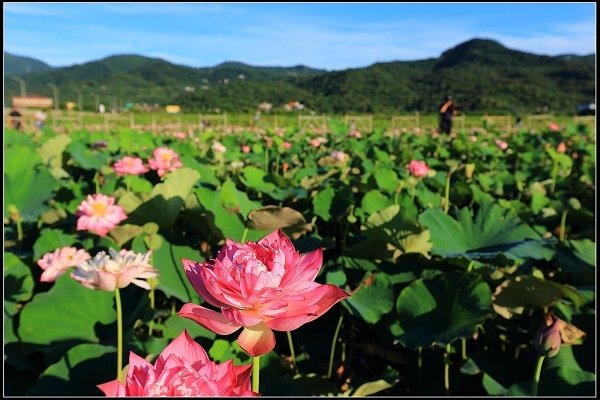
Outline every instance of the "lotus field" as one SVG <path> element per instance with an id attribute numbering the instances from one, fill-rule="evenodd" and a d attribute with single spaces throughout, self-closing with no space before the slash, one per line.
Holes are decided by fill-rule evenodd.
<path id="1" fill-rule="evenodd" d="M 538 130 L 461 129 L 451 136 L 380 129 L 363 133 L 332 122 L 328 130 L 264 129 L 212 130 L 155 134 L 123 128 L 105 133 L 76 130 L 66 133 L 4 130 L 4 394 L 40 396 L 445 396 L 574 396 L 595 394 L 595 262 L 595 132 L 583 126 L 551 124 Z"/>

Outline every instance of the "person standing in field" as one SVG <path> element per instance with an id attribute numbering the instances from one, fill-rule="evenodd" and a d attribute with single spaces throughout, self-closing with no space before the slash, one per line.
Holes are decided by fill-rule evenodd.
<path id="1" fill-rule="evenodd" d="M 20 130 L 22 123 L 22 114 L 18 111 L 16 107 L 13 107 L 9 114 L 9 125 L 13 127 L 14 129 L 19 130 Z"/>
<path id="2" fill-rule="evenodd" d="M 457 114 L 457 107 L 453 100 L 452 96 L 446 96 L 444 103 L 440 106 L 439 110 L 440 116 L 440 122 L 439 129 L 441 133 L 449 134 L 451 133 L 453 116 Z"/>

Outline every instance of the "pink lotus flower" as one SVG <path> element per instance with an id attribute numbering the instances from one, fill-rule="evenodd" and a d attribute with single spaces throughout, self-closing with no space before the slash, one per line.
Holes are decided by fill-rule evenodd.
<path id="1" fill-rule="evenodd" d="M 210 361 L 206 351 L 189 336 L 186 329 L 164 349 L 153 366 L 135 353 L 130 352 L 128 369 L 124 384 L 115 380 L 96 386 L 108 397 L 172 397 L 176 396 L 195 397 L 253 396 L 258 395 L 250 390 L 250 383 L 251 365 L 234 366 L 232 360 L 219 364 Z"/>
<path id="2" fill-rule="evenodd" d="M 346 153 L 342 151 L 338 151 L 336 150 L 331 153 L 331 157 L 332 157 L 337 160 L 343 162 L 348 160 L 349 159 L 349 155 Z"/>
<path id="3" fill-rule="evenodd" d="M 300 256 L 291 242 L 281 231 L 277 230 L 255 243 L 240 244 L 228 239 L 216 259 L 203 263 L 182 259 L 186 274 L 195 289 L 206 302 L 220 309 L 221 313 L 189 302 L 180 309 L 179 315 L 193 320 L 208 329 L 222 335 L 228 335 L 244 327 L 237 340 L 240 346 L 253 357 L 269 353 L 275 347 L 275 338 L 272 330 L 283 331 L 291 331 L 319 317 L 338 302 L 348 297 L 348 294 L 336 286 L 313 282 L 323 262 L 322 248 Z"/>
<path id="4" fill-rule="evenodd" d="M 283 147 L 286 149 L 290 149 L 292 146 L 292 144 L 290 142 L 286 141 L 283 143 Z"/>
<path id="5" fill-rule="evenodd" d="M 91 258 L 90 254 L 84 250 L 73 247 L 62 247 L 53 252 L 45 253 L 42 258 L 36 262 L 44 271 L 41 276 L 40 281 L 43 282 L 52 282 L 65 273 L 69 268 L 74 267 L 83 262 Z"/>
<path id="6" fill-rule="evenodd" d="M 184 139 L 188 136 L 187 135 L 185 132 L 179 131 L 173 134 L 174 137 L 180 139 Z"/>
<path id="7" fill-rule="evenodd" d="M 78 212 L 75 214 L 80 217 L 77 222 L 77 230 L 88 230 L 100 236 L 104 236 L 114 227 L 127 218 L 123 208 L 115 204 L 115 198 L 100 194 L 88 195 L 87 199 L 82 202 L 78 207 Z"/>
<path id="8" fill-rule="evenodd" d="M 150 168 L 157 171 L 157 174 L 162 178 L 167 172 L 171 172 L 183 166 L 179 158 L 179 155 L 174 151 L 168 148 L 164 147 L 160 147 L 155 149 L 153 153 L 153 157 L 148 160 Z"/>
<path id="9" fill-rule="evenodd" d="M 243 145 L 241 149 L 243 153 L 247 154 L 247 152 L 248 154 L 251 150 L 250 146 L 247 145 Z"/>
<path id="10" fill-rule="evenodd" d="M 323 144 L 327 142 L 327 139 L 322 137 L 316 137 L 318 138 L 311 139 L 309 142 L 312 146 L 317 148 L 320 147 L 321 144 Z"/>
<path id="11" fill-rule="evenodd" d="M 548 129 L 551 131 L 556 132 L 554 131 L 559 131 L 560 129 L 560 127 L 555 123 L 552 123 L 548 124 Z"/>
<path id="12" fill-rule="evenodd" d="M 362 138 L 362 135 L 360 131 L 356 130 L 351 130 L 348 134 L 349 137 L 360 138 L 358 139 Z"/>
<path id="13" fill-rule="evenodd" d="M 216 141 L 212 144 L 212 148 L 213 152 L 222 154 L 225 153 L 227 149 L 226 148 L 223 144 L 217 141 Z"/>
<path id="14" fill-rule="evenodd" d="M 138 175 L 146 173 L 149 169 L 145 166 L 141 158 L 135 157 L 126 156 L 115 163 L 113 167 L 118 177 L 119 176 L 123 176 L 128 174 L 133 175 Z"/>
<path id="15" fill-rule="evenodd" d="M 560 142 L 556 149 L 557 152 L 560 153 L 565 153 L 567 148 L 565 143 L 564 142 Z"/>
<path id="16" fill-rule="evenodd" d="M 151 251 L 143 254 L 125 250 L 118 252 L 111 248 L 108 255 L 103 251 L 97 253 L 95 257 L 79 264 L 71 275 L 71 277 L 79 282 L 84 286 L 91 289 L 97 289 L 109 291 L 113 291 L 117 288 L 123 288 L 132 283 L 147 290 L 151 289 L 150 285 L 142 279 L 154 278 L 158 277 L 158 270 L 154 269 L 149 263 Z"/>
<path id="17" fill-rule="evenodd" d="M 427 176 L 429 172 L 429 168 L 425 162 L 416 160 L 412 160 L 409 164 L 409 171 L 413 176 L 418 177 L 422 177 Z"/>
<path id="18" fill-rule="evenodd" d="M 495 143 L 499 149 L 503 150 L 503 151 L 507 149 L 509 147 L 508 143 L 500 139 L 495 139 Z"/>

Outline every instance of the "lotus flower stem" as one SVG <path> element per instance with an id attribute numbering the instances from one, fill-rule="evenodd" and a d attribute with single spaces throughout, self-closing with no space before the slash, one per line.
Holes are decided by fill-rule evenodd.
<path id="1" fill-rule="evenodd" d="M 331 349 L 330 354 L 328 373 L 328 378 L 331 379 L 333 367 L 333 360 L 335 352 L 335 348 L 337 343 L 339 333 L 343 320 L 343 313 L 341 313 L 334 335 Z"/>
<path id="2" fill-rule="evenodd" d="M 265 147 L 265 151 L 264 168 L 266 173 L 268 174 L 269 172 L 269 151 L 268 146 L 266 149 Z"/>
<path id="3" fill-rule="evenodd" d="M 252 357 L 252 391 L 256 393 L 259 393 L 259 383 L 260 361 L 260 356 L 256 356 Z"/>
<path id="4" fill-rule="evenodd" d="M 247 227 L 245 227 L 245 228 L 242 235 L 241 241 L 239 242 L 244 243 L 246 242 L 246 240 L 248 232 L 249 231 Z"/>
<path id="5" fill-rule="evenodd" d="M 295 352 L 292 338 L 291 333 L 290 331 L 285 332 L 287 333 L 288 343 L 290 348 L 292 363 L 296 374 L 299 374 L 298 365 L 297 367 Z"/>
<path id="6" fill-rule="evenodd" d="M 94 176 L 95 190 L 96 190 L 95 192 L 96 194 L 100 193 L 99 175 L 99 173 L 101 172 L 97 171 Z"/>
<path id="7" fill-rule="evenodd" d="M 466 339 L 464 338 L 462 339 L 461 340 L 461 356 L 462 360 L 466 360 L 467 359 L 466 348 Z"/>
<path id="8" fill-rule="evenodd" d="M 446 346 L 445 358 L 444 363 L 444 385 L 446 393 L 446 395 L 450 396 L 449 375 L 450 357 L 451 347 L 449 343 Z"/>
<path id="9" fill-rule="evenodd" d="M 422 347 L 419 346 L 418 349 L 418 360 L 417 358 L 418 366 L 418 380 L 419 390 L 421 393 L 422 389 Z"/>
<path id="10" fill-rule="evenodd" d="M 16 220 L 17 230 L 17 238 L 19 243 L 21 243 L 23 239 L 23 235 L 22 220 L 23 219 L 19 218 Z"/>
<path id="11" fill-rule="evenodd" d="M 150 306 L 153 311 L 155 310 L 155 295 L 154 288 L 152 288 L 149 293 L 150 305 Z M 154 315 L 153 317 L 150 321 L 149 326 L 149 335 L 151 336 L 153 332 L 154 319 Z"/>
<path id="12" fill-rule="evenodd" d="M 467 272 L 471 272 L 474 266 L 474 260 L 471 260 L 468 265 L 467 270 Z"/>
<path id="13" fill-rule="evenodd" d="M 119 289 L 118 286 L 115 290 L 115 298 L 117 317 L 117 380 L 121 382 L 122 374 L 122 366 L 123 344 L 123 340 L 122 317 L 122 309 Z"/>
<path id="14" fill-rule="evenodd" d="M 558 160 L 554 160 L 554 162 L 552 172 L 552 178 L 551 182 L 550 193 L 554 193 L 556 182 L 558 171 Z"/>
<path id="15" fill-rule="evenodd" d="M 542 365 L 545 358 L 545 357 L 546 356 L 543 355 L 539 356 L 536 365 L 536 367 L 532 384 L 531 395 L 533 396 L 537 396 L 538 391 L 538 387 L 541 373 Z"/>
<path id="16" fill-rule="evenodd" d="M 559 235 L 559 239 L 561 242 L 565 240 L 565 230 L 566 218 L 568 210 L 563 210 L 561 217 L 560 231 Z"/>
<path id="17" fill-rule="evenodd" d="M 446 179 L 445 191 L 444 206 L 444 211 L 447 215 L 449 208 L 449 202 L 450 184 L 451 172 L 449 172 Z"/>
<path id="18" fill-rule="evenodd" d="M 279 172 L 279 168 L 280 156 L 279 152 L 276 152 L 275 170 L 275 174 L 276 176 Z"/>

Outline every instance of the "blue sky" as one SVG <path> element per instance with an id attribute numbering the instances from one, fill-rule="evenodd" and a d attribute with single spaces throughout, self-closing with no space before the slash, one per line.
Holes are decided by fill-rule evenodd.
<path id="1" fill-rule="evenodd" d="M 237 61 L 258 66 L 291 66 L 300 64 L 330 70 L 363 67 L 379 62 L 400 60 L 405 61 L 437 57 L 444 51 L 474 37 L 495 39 L 508 48 L 546 55 L 596 53 L 596 3 L 161 3 L 4 3 L 3 7 L 4 17 L 4 50 L 14 54 L 36 58 L 56 67 L 84 63 L 117 54 L 135 54 L 162 58 L 174 63 L 196 67 L 211 67 L 225 61 Z"/>

